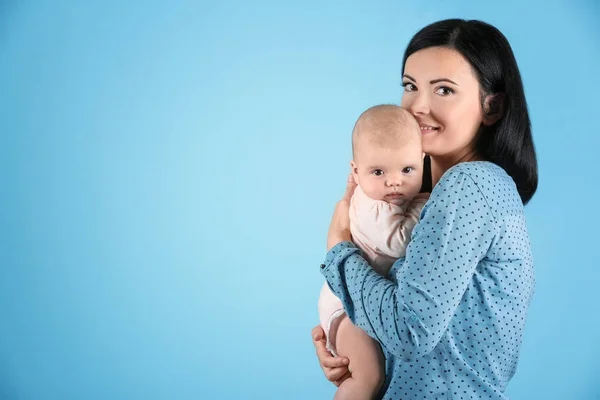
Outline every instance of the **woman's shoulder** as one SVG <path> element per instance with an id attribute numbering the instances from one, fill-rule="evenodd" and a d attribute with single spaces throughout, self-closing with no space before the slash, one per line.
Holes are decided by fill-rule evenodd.
<path id="1" fill-rule="evenodd" d="M 473 161 L 460 163 L 450 168 L 442 177 L 434 189 L 440 189 L 442 193 L 459 194 L 455 189 L 460 186 L 456 183 L 463 180 L 469 184 L 463 184 L 461 190 L 466 190 L 480 194 L 493 209 L 504 209 L 504 211 L 522 209 L 523 205 L 513 179 L 509 176 L 503 168 L 494 163 L 486 161 Z"/>
<path id="2" fill-rule="evenodd" d="M 484 176 L 501 175 L 505 175 L 506 173 L 501 167 L 496 164 L 492 162 L 486 161 L 471 161 L 469 162 L 462 162 L 455 165 L 446 171 L 446 174 L 458 174 L 462 173 L 471 176 L 475 179 Z"/>
<path id="3" fill-rule="evenodd" d="M 510 185 L 514 186 L 516 191 L 516 186 L 510 176 L 506 173 L 504 169 L 494 163 L 486 161 L 474 161 L 470 162 L 463 162 L 456 165 L 447 170 L 440 180 L 438 185 L 446 186 L 450 184 L 461 176 L 468 176 L 473 183 L 481 190 L 500 186 Z"/>

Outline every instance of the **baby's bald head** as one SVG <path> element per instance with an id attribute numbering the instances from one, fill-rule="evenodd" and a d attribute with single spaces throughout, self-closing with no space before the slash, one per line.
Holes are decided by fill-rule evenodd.
<path id="1" fill-rule="evenodd" d="M 369 108 L 362 113 L 355 124 L 352 134 L 352 144 L 353 158 L 355 159 L 360 152 L 361 148 L 365 146 L 375 145 L 379 147 L 395 148 L 403 144 L 415 141 L 420 144 L 421 140 L 420 128 L 418 123 L 410 113 L 401 107 L 394 105 L 380 105 Z"/>

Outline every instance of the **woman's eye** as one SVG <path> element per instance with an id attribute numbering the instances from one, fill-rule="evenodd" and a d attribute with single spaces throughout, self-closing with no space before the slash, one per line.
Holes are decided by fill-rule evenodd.
<path id="1" fill-rule="evenodd" d="M 373 174 L 376 176 L 380 176 L 384 174 L 384 172 L 382 171 L 383 170 L 377 169 L 373 171 Z"/>
<path id="2" fill-rule="evenodd" d="M 404 87 L 405 91 L 407 91 L 411 92 L 416 90 L 417 89 L 416 86 L 412 83 L 408 82 L 405 82 L 401 85 Z"/>
<path id="3" fill-rule="evenodd" d="M 412 167 L 407 167 L 403 169 L 403 173 L 409 173 L 413 171 L 415 169 Z"/>
<path id="4" fill-rule="evenodd" d="M 441 96 L 446 96 L 454 93 L 454 90 L 450 88 L 446 87 L 441 87 L 436 90 L 436 94 L 440 95 Z"/>

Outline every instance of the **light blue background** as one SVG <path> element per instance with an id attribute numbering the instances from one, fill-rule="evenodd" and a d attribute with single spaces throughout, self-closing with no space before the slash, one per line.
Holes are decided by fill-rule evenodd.
<path id="1" fill-rule="evenodd" d="M 342 192 L 350 155 L 350 130 L 358 114 L 370 105 L 401 100 L 401 58 L 411 35 L 430 22 L 449 17 L 477 18 L 498 26 L 511 41 L 525 82 L 540 165 L 540 187 L 527 211 L 537 270 L 537 291 L 529 316 L 518 372 L 507 390 L 513 399 L 596 399 L 600 397 L 600 324 L 598 314 L 598 139 L 600 7 L 598 1 L 453 1 L 408 2 L 404 1 L 190 2 L 53 1 L 35 2 L 4 0 L 0 3 L 0 327 L 0 399 L 328 399 L 335 390 L 321 375 L 309 334 L 317 321 L 316 302 L 322 279 L 318 267 L 325 255 L 325 235 L 333 205 Z"/>

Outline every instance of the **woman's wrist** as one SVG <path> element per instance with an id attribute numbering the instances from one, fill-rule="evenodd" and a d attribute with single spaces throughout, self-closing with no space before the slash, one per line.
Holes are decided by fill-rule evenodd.
<path id="1" fill-rule="evenodd" d="M 356 245 L 351 241 L 341 241 L 330 248 L 327 252 L 325 259 L 324 264 L 321 265 L 321 270 L 333 263 L 340 253 L 347 249 L 351 248 L 356 249 Z"/>
<path id="2" fill-rule="evenodd" d="M 329 252 L 332 248 L 341 243 L 346 242 L 350 242 L 351 240 L 351 236 L 348 232 L 348 234 L 342 233 L 337 233 L 332 235 L 331 234 L 328 238 L 327 243 L 327 251 Z"/>

